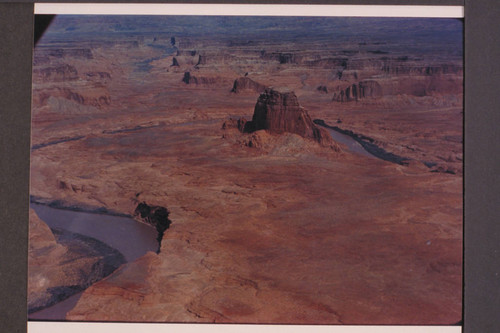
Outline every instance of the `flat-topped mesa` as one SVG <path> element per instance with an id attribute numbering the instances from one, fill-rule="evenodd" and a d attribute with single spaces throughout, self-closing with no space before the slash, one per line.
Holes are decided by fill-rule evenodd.
<path id="1" fill-rule="evenodd" d="M 356 101 L 367 98 L 378 98 L 383 96 L 383 89 L 381 85 L 377 81 L 373 80 L 366 80 L 355 83 L 340 91 L 333 94 L 332 101 L 343 102 L 347 102 Z"/>
<path id="2" fill-rule="evenodd" d="M 244 132 L 253 132 L 259 130 L 266 130 L 271 133 L 280 134 L 286 132 L 297 134 L 305 138 L 313 139 L 324 146 L 338 147 L 326 130 L 315 125 L 312 121 L 306 109 L 300 106 L 297 98 L 294 92 L 286 92 L 282 93 L 268 87 L 259 97 L 254 110 L 252 121 L 247 122 L 244 126 Z"/>
<path id="3" fill-rule="evenodd" d="M 266 88 L 267 87 L 245 76 L 236 79 L 233 84 L 233 87 L 231 91 L 232 92 L 237 94 L 245 91 L 249 91 L 262 93 Z"/>

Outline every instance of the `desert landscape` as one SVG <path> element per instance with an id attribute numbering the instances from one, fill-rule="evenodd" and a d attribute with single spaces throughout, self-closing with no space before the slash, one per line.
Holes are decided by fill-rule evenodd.
<path id="1" fill-rule="evenodd" d="M 462 320 L 463 61 L 462 20 L 452 19 L 159 16 L 80 16 L 58 15 L 34 49 L 33 70 L 28 309 L 29 320 L 207 323 L 330 324 L 375 324 L 456 325 Z"/>

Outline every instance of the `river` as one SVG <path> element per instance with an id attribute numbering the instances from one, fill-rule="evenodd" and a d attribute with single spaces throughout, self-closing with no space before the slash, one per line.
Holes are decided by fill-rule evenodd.
<path id="1" fill-rule="evenodd" d="M 327 131 L 328 130 L 333 140 L 339 143 L 346 145 L 350 151 L 368 157 L 372 158 L 376 158 L 376 157 L 365 150 L 361 144 L 351 137 L 329 128 L 324 127 Z"/>
<path id="2" fill-rule="evenodd" d="M 136 221 L 131 218 L 55 208 L 46 205 L 31 203 L 31 208 L 33 208 L 39 217 L 51 228 L 64 230 L 96 239 L 121 252 L 127 262 L 133 261 L 150 251 L 154 252 L 158 249 L 157 232 L 155 228 Z M 66 313 L 75 306 L 82 293 L 80 292 L 58 303 L 29 315 L 29 319 L 40 320 L 64 320 Z"/>
<path id="3" fill-rule="evenodd" d="M 46 205 L 32 203 L 31 206 L 42 220 L 46 222 L 51 228 L 63 229 L 75 233 L 94 238 L 121 252 L 124 256 L 127 262 L 133 261 L 149 251 L 156 251 L 158 247 L 156 228 L 138 222 L 128 217 L 124 217 L 53 208 Z M 82 293 L 78 293 L 52 306 L 29 315 L 29 319 L 42 320 L 65 320 L 65 314 L 75 306 Z M 358 142 L 350 136 L 325 126 L 334 140 L 346 146 L 352 152 L 371 158 L 378 158 L 370 153 Z"/>
<path id="4" fill-rule="evenodd" d="M 367 157 L 378 158 L 393 163 L 404 165 L 408 165 L 410 159 L 387 151 L 384 149 L 378 146 L 373 142 L 374 140 L 363 135 L 355 134 L 351 131 L 341 129 L 337 127 L 333 127 L 327 124 L 322 119 L 315 119 L 313 122 L 317 125 L 323 127 L 328 130 L 333 139 L 338 142 L 345 144 L 348 148 L 351 151 Z"/>

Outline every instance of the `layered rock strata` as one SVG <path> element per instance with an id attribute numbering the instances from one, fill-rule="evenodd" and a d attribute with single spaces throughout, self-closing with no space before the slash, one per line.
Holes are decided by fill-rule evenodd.
<path id="1" fill-rule="evenodd" d="M 340 91 L 333 94 L 332 101 L 342 102 L 357 101 L 361 99 L 368 98 L 375 98 L 383 96 L 383 91 L 381 85 L 376 81 L 372 80 L 360 81 L 362 82 L 355 83 Z"/>
<path id="2" fill-rule="evenodd" d="M 245 76 L 246 77 L 241 77 L 235 80 L 231 92 L 236 93 L 240 93 L 245 91 L 249 91 L 262 93 L 266 88 L 266 86 L 259 83 Z"/>
<path id="3" fill-rule="evenodd" d="M 132 18 L 139 24 L 133 33 L 116 31 L 116 19 L 100 18 L 96 30 L 93 21 L 79 22 L 75 32 L 75 17 L 59 16 L 35 48 L 32 143 L 41 148 L 32 150 L 31 195 L 132 214 L 140 202 L 167 207 L 174 222 L 163 235 L 161 254 L 150 252 L 87 289 L 66 318 L 72 320 L 156 322 L 204 322 L 292 324 L 456 324 L 462 316 L 462 173 L 431 173 L 427 166 L 412 163 L 424 160 L 438 169 L 440 164 L 462 167 L 462 103 L 461 42 L 460 20 L 405 20 L 394 26 L 394 19 L 357 22 L 350 17 L 344 30 L 331 20 L 283 22 L 287 18 L 272 18 L 268 25 L 255 29 L 255 18 L 237 18 L 221 29 L 222 18 L 175 16 Z M 332 154 L 315 142 L 292 132 L 273 133 L 264 129 L 248 133 L 244 131 L 256 101 L 258 93 L 230 93 L 234 80 L 246 72 L 254 82 L 293 89 L 312 117 L 324 119 L 327 124 L 342 123 L 342 129 L 368 135 L 379 148 L 412 159 L 407 167 L 351 154 Z M 362 98 L 357 102 L 331 104 L 332 94 L 369 79 L 376 81 L 384 88 L 382 98 Z M 96 61 L 90 61 L 70 50 L 89 47 Z M 226 124 L 228 139 L 221 140 L 217 127 L 232 116 L 235 120 Z M 109 104 L 91 106 L 97 97 L 110 95 Z M 83 96 L 82 104 L 64 88 Z M 443 63 L 452 66 L 440 72 L 434 68 Z M 174 31 L 178 36 L 173 50 L 170 39 Z M 155 20 L 163 33 L 150 29 Z M 447 29 L 448 24 L 458 25 L 460 29 Z M 174 56 L 180 67 L 172 66 Z"/>
<path id="4" fill-rule="evenodd" d="M 225 82 L 226 80 L 223 78 L 215 76 L 195 76 L 190 73 L 192 72 L 185 72 L 181 82 L 183 82 L 188 85 L 212 85 Z"/>
<path id="5" fill-rule="evenodd" d="M 327 131 L 315 125 L 312 121 L 306 109 L 301 107 L 294 92 L 288 92 L 282 93 L 268 87 L 259 97 L 255 107 L 253 116 L 251 121 L 245 122 L 244 118 L 239 119 L 237 124 L 238 128 L 244 132 L 250 133 L 261 130 L 266 130 L 271 133 L 277 134 L 288 133 L 293 133 L 305 138 L 314 140 L 323 146 L 328 146 L 333 148 L 338 151 L 340 150 Z"/>

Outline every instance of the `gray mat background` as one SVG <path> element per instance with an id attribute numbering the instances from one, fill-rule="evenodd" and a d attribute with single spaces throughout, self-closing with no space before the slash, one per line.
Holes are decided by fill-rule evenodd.
<path id="1" fill-rule="evenodd" d="M 498 151 L 500 115 L 500 93 L 497 89 L 500 85 L 500 44 L 499 29 L 500 6 L 497 0 L 465 0 L 465 161 L 464 178 L 465 230 L 464 321 L 464 333 L 487 333 L 500 331 L 500 225 L 497 221 L 499 202 L 500 159 Z M 30 120 L 31 86 L 31 64 L 33 29 L 33 1 L 0 1 L 0 331 L 9 333 L 26 332 L 27 231 L 28 227 Z M 464 0 L 329 0 L 296 1 L 239 1 L 243 3 L 290 3 L 420 5 L 464 5 Z M 208 3 L 212 1 L 174 1 L 189 3 Z M 237 1 L 222 1 L 217 3 L 234 3 Z M 39 2 L 64 2 L 52 0 Z M 101 0 L 92 2 L 117 2 Z M 150 0 L 147 2 L 168 2 Z"/>

